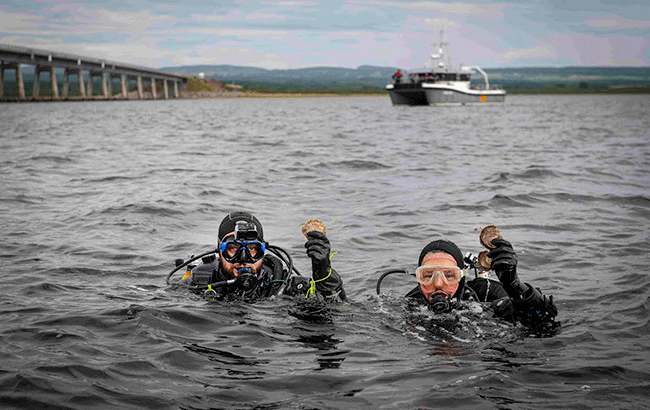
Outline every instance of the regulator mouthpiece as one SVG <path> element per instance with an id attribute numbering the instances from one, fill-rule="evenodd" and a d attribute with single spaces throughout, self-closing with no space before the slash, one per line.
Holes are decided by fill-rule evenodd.
<path id="1" fill-rule="evenodd" d="M 442 293 L 435 293 L 432 297 L 428 305 L 428 309 L 436 313 L 446 313 L 451 311 L 452 307 L 451 301 L 447 295 Z"/>
<path id="2" fill-rule="evenodd" d="M 237 270 L 239 274 L 236 279 L 236 285 L 241 289 L 245 290 L 249 290 L 255 287 L 257 283 L 257 278 L 252 272 L 249 268 L 244 267 Z"/>

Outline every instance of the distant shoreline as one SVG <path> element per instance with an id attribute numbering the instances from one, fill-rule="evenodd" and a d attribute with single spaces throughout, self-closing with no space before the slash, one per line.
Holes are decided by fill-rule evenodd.
<path id="1" fill-rule="evenodd" d="M 269 98 L 310 98 L 357 97 L 370 96 L 388 98 L 388 93 L 383 87 L 373 86 L 360 86 L 356 84 L 350 84 L 343 86 L 319 86 L 289 83 L 280 85 L 264 85 L 236 84 L 204 78 L 190 77 L 187 82 L 179 91 L 179 99 Z M 104 98 L 99 82 L 93 83 L 93 96 L 84 98 L 79 95 L 79 90 L 76 84 L 72 84 L 69 90 L 69 97 L 65 99 L 53 100 L 50 84 L 46 81 L 41 85 L 40 96 L 35 99 L 29 95 L 33 87 L 33 82 L 25 81 L 26 98 L 19 100 L 16 84 L 5 84 L 0 102 L 41 102 L 64 101 L 105 101 L 128 100 L 132 101 L 145 100 L 165 100 L 163 87 L 157 87 L 155 99 L 151 88 L 144 88 L 140 94 L 133 87 L 128 91 L 125 98 L 122 94 L 114 94 L 109 98 Z M 576 84 L 551 84 L 527 85 L 515 87 L 505 87 L 508 96 L 519 95 L 592 95 L 596 94 L 607 95 L 645 95 L 650 94 L 650 86 L 644 84 L 626 85 L 611 85 L 591 84 L 587 82 L 583 82 Z M 170 95 L 170 99 L 177 99 Z"/>
<path id="2" fill-rule="evenodd" d="M 321 98 L 344 97 L 388 97 L 387 92 L 380 91 L 359 93 L 352 90 L 345 92 L 338 90 L 334 92 L 276 92 L 268 93 L 252 91 L 234 90 L 202 91 L 181 91 L 179 98 L 172 97 L 167 100 L 216 99 L 259 98 Z M 518 95 L 645 95 L 650 94 L 650 87 L 621 87 L 619 88 L 589 88 L 585 89 L 575 88 L 539 88 L 506 90 L 509 96 Z M 0 99 L 0 103 L 47 102 L 102 101 L 133 101 L 154 100 L 152 97 L 147 96 L 141 100 L 133 92 L 129 92 L 129 98 L 124 98 L 120 95 L 114 95 L 108 99 L 101 96 L 88 97 L 72 96 L 65 99 L 54 100 L 51 96 L 45 95 L 35 99 L 30 97 L 20 100 L 14 95 L 5 95 Z M 166 100 L 159 96 L 156 100 Z"/>
<path id="3" fill-rule="evenodd" d="M 375 92 L 366 91 L 362 92 L 352 89 L 341 89 L 329 92 L 317 92 L 312 89 L 302 92 L 298 91 L 292 92 L 267 92 L 237 89 L 228 91 L 224 90 L 218 91 L 185 91 L 181 92 L 181 98 L 191 99 L 198 98 L 295 98 L 318 97 L 359 97 L 368 96 L 385 97 L 389 94 L 384 90 L 379 89 Z M 570 87 L 548 87 L 524 88 L 506 89 L 507 95 L 582 95 L 605 94 L 611 95 L 622 94 L 650 94 L 650 87 L 643 87 L 634 86 L 630 87 L 594 87 L 590 88 Z"/>

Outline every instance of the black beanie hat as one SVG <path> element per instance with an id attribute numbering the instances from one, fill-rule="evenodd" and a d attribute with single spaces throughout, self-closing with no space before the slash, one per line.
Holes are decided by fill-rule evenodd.
<path id="1" fill-rule="evenodd" d="M 226 235 L 234 231 L 236 222 L 241 221 L 251 222 L 256 226 L 258 234 L 258 239 L 263 242 L 263 229 L 261 224 L 257 218 L 249 212 L 241 211 L 236 211 L 227 215 L 222 221 L 219 227 L 218 238 L 220 242 L 224 237 Z"/>
<path id="2" fill-rule="evenodd" d="M 427 245 L 424 248 L 421 252 L 418 262 L 418 266 L 421 266 L 423 260 L 426 254 L 430 252 L 437 251 L 443 251 L 451 255 L 455 260 L 459 268 L 462 269 L 464 268 L 464 264 L 463 255 L 461 251 L 456 244 L 450 241 L 441 239 L 441 240 L 432 241 Z"/>

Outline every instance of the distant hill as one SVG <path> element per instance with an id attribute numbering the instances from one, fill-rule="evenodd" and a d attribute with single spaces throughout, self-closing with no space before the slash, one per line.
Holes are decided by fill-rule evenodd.
<path id="1" fill-rule="evenodd" d="M 261 68 L 226 65 L 198 65 L 192 66 L 163 67 L 163 70 L 189 75 L 197 75 L 202 72 L 208 78 L 221 81 L 254 86 L 279 86 L 359 88 L 363 87 L 382 88 L 389 82 L 396 68 L 365 65 L 355 69 L 336 67 L 318 67 L 295 69 L 276 69 L 270 70 Z M 528 67 L 524 68 L 499 68 L 485 69 L 489 77 L 490 83 L 502 85 L 506 89 L 550 87 L 650 87 L 650 67 Z M 472 75 L 472 83 L 483 83 L 483 78 L 479 73 Z"/>
<path id="2" fill-rule="evenodd" d="M 391 77 L 397 68 L 389 67 L 379 67 L 366 65 L 353 69 L 338 67 L 316 67 L 296 69 L 278 69 L 270 70 L 261 68 L 225 65 L 197 65 L 195 66 L 165 67 L 160 69 L 187 75 L 197 75 L 202 72 L 206 77 L 221 81 L 243 84 L 260 84 L 264 83 L 273 84 L 296 84 L 306 86 L 335 86 L 357 84 L 378 87 L 383 87 Z"/>
<path id="3" fill-rule="evenodd" d="M 162 67 L 162 70 L 193 76 L 203 73 L 206 79 L 242 86 L 241 90 L 268 93 L 338 93 L 342 94 L 357 93 L 384 93 L 386 86 L 397 68 L 365 65 L 354 68 L 332 67 L 315 67 L 296 69 L 265 69 L 261 68 L 229 65 L 194 65 L 183 66 Z M 490 85 L 500 85 L 510 93 L 536 93 L 633 92 L 650 93 L 650 67 L 526 67 L 524 68 L 500 68 L 484 69 L 488 73 Z M 4 81 L 5 95 L 17 94 L 14 70 L 6 70 Z M 23 71 L 27 90 L 31 90 L 34 76 L 34 66 L 24 65 Z M 482 84 L 484 80 L 480 73 L 472 74 L 472 84 Z M 45 85 L 49 80 L 49 76 L 42 75 L 41 79 Z M 62 82 L 62 71 L 56 74 Z"/>

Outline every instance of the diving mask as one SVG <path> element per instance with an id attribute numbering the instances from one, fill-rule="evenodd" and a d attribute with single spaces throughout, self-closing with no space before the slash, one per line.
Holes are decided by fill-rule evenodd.
<path id="1" fill-rule="evenodd" d="M 231 263 L 252 263 L 256 262 L 264 257 L 266 246 L 266 242 L 256 241 L 239 241 L 231 239 L 221 243 L 220 246 L 221 256 L 227 261 Z"/>
<path id="2" fill-rule="evenodd" d="M 458 266 L 432 265 L 419 266 L 415 271 L 416 280 L 420 283 L 426 286 L 433 285 L 436 275 L 440 275 L 444 282 L 449 285 L 453 285 L 460 282 L 463 276 L 463 272 Z"/>

